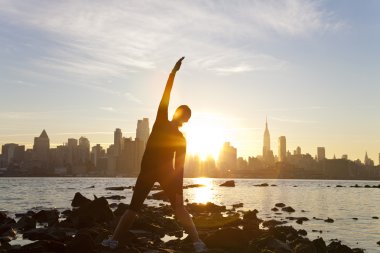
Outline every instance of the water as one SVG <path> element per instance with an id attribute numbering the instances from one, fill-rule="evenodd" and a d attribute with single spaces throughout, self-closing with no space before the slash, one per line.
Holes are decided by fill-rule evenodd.
<path id="1" fill-rule="evenodd" d="M 349 188 L 353 185 L 379 185 L 379 182 L 361 181 L 329 181 L 307 180 L 295 180 L 235 179 L 236 187 L 232 188 L 220 187 L 219 184 L 223 183 L 226 179 L 197 178 L 184 180 L 184 185 L 198 183 L 205 184 L 207 187 L 184 189 L 184 198 L 192 202 L 205 202 L 209 201 L 229 207 L 233 204 L 244 203 L 243 210 L 255 209 L 259 211 L 258 217 L 265 219 L 283 219 L 289 216 L 299 217 L 304 216 L 311 219 L 300 225 L 292 221 L 288 222 L 297 229 L 302 228 L 308 232 L 308 237 L 312 239 L 320 236 L 327 240 L 338 238 L 351 247 L 358 247 L 366 249 L 370 253 L 380 251 L 380 247 L 376 243 L 380 238 L 380 220 L 371 218 L 375 216 L 380 216 L 380 188 Z M 0 210 L 7 211 L 9 215 L 25 212 L 31 209 L 56 208 L 61 211 L 70 208 L 70 204 L 75 192 L 80 192 L 89 199 L 95 196 L 125 195 L 126 199 L 121 202 L 129 203 L 132 194 L 132 190 L 116 191 L 107 191 L 104 187 L 134 185 L 135 178 L 0 178 Z M 293 207 L 296 213 L 276 215 L 271 209 L 277 202 L 282 202 Z M 265 183 L 278 185 L 274 187 L 254 187 L 253 185 Z M 327 223 L 322 220 L 314 220 L 313 217 L 325 219 L 329 217 L 336 221 L 333 223 Z M 149 204 L 158 204 L 156 200 L 145 200 Z M 323 230 L 322 234 L 311 230 Z M 338 184 L 346 187 L 335 188 Z"/>

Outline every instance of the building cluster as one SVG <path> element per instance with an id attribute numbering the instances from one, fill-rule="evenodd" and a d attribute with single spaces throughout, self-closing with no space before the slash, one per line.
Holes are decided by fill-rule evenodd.
<path id="1" fill-rule="evenodd" d="M 114 142 L 106 149 L 99 144 L 91 147 L 88 139 L 84 137 L 78 139 L 68 138 L 67 143 L 50 149 L 50 139 L 44 129 L 40 136 L 34 138 L 34 144 L 32 149 L 25 149 L 25 146 L 12 143 L 4 144 L 1 151 L 0 160 L 0 175 L 11 176 L 76 176 L 80 175 L 89 176 L 122 176 L 133 177 L 137 176 L 140 170 L 140 166 L 150 132 L 148 117 L 137 121 L 136 138 L 123 136 L 122 130 L 118 128 L 114 131 Z M 285 136 L 279 136 L 278 141 L 278 151 L 276 156 L 272 149 L 269 129 L 266 121 L 263 139 L 262 154 L 255 157 L 242 158 L 237 156 L 237 149 L 226 141 L 220 150 L 219 157 L 216 159 L 210 155 L 204 159 L 195 154 L 188 154 L 185 163 L 185 177 L 196 177 L 202 176 L 211 177 L 235 177 L 258 178 L 299 178 L 322 179 L 380 179 L 380 166 L 374 166 L 374 161 L 365 154 L 364 163 L 359 160 L 351 161 L 346 154 L 339 158 L 327 159 L 325 147 L 317 147 L 317 155 L 314 157 L 307 153 L 303 154 L 300 146 L 291 152 L 287 149 Z"/>
<path id="2" fill-rule="evenodd" d="M 278 138 L 278 151 L 276 156 L 271 148 L 271 143 L 270 134 L 267 121 L 264 130 L 262 155 L 246 159 L 237 156 L 237 150 L 228 141 L 222 147 L 217 162 L 211 156 L 202 161 L 198 156 L 190 156 L 188 160 L 186 168 L 187 176 L 229 177 L 264 178 L 290 178 L 319 179 L 380 179 L 380 166 L 374 166 L 374 161 L 370 159 L 366 153 L 363 163 L 359 159 L 351 162 L 346 154 L 339 158 L 327 159 L 325 147 L 317 147 L 317 155 L 314 157 L 307 153 L 303 154 L 299 146 L 291 153 L 287 148 L 285 135 Z M 380 162 L 380 153 L 379 155 L 379 164 Z"/>
<path id="3" fill-rule="evenodd" d="M 139 171 L 142 158 L 149 135 L 149 120 L 146 118 L 137 121 L 136 137 L 134 140 L 130 137 L 123 137 L 121 129 L 116 129 L 114 133 L 114 142 L 105 150 L 99 143 L 91 148 L 89 139 L 81 136 L 79 139 L 69 138 L 65 144 L 52 148 L 50 146 L 50 140 L 46 131 L 44 129 L 39 137 L 34 137 L 33 149 L 25 149 L 25 146 L 12 143 L 3 144 L 0 157 L 0 175 L 19 176 L 75 176 L 79 175 L 96 176 L 137 176 Z"/>

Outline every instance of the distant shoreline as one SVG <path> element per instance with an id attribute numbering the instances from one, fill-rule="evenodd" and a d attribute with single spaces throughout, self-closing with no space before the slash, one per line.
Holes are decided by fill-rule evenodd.
<path id="1" fill-rule="evenodd" d="M 244 179 L 265 180 L 302 180 L 323 181 L 340 181 L 338 180 L 345 181 L 369 181 L 380 182 L 380 179 L 368 179 L 362 178 L 364 179 L 358 178 L 360 179 L 334 178 L 261 178 L 239 177 L 183 177 L 186 178 L 202 178 L 223 179 Z M 136 178 L 138 177 L 118 176 L 113 177 L 107 176 L 85 175 L 76 176 L 70 175 L 66 176 L 46 175 L 35 175 L 31 176 L 19 175 L 0 175 L 0 178 L 127 178 Z"/>

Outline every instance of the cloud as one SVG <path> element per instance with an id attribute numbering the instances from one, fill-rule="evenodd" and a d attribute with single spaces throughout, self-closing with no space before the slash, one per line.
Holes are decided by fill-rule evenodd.
<path id="1" fill-rule="evenodd" d="M 334 14 L 324 10 L 320 1 L 302 0 L 289 0 L 216 1 L 104 1 L 72 0 L 62 2 L 44 1 L 29 1 L 2 0 L 0 4 L 0 12 L 8 23 L 14 26 L 25 27 L 40 34 L 41 45 L 47 43 L 42 55 L 33 59 L 34 64 L 41 68 L 75 75 L 112 76 L 156 68 L 168 59 L 174 59 L 180 54 L 191 55 L 194 60 L 192 66 L 209 70 L 221 74 L 230 74 L 280 68 L 287 61 L 263 52 L 257 52 L 254 47 L 255 41 L 269 39 L 274 36 L 307 36 L 311 34 L 339 29 L 343 23 L 334 19 Z"/>
<path id="2" fill-rule="evenodd" d="M 271 120 L 283 122 L 299 124 L 314 124 L 319 122 L 316 121 L 311 121 L 295 119 L 286 118 L 270 117 Z"/>
<path id="3" fill-rule="evenodd" d="M 100 107 L 101 110 L 112 112 L 116 110 L 112 107 Z"/>
<path id="4" fill-rule="evenodd" d="M 140 104 L 142 104 L 142 101 L 135 96 L 131 93 L 130 92 L 126 92 L 125 94 L 124 92 L 124 96 L 130 101 Z"/>

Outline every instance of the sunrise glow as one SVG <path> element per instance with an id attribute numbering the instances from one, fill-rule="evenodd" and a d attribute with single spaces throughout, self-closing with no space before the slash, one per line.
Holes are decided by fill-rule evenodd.
<path id="1" fill-rule="evenodd" d="M 181 130 L 185 134 L 187 141 L 187 149 L 188 153 L 193 154 L 198 154 L 202 160 L 206 159 L 210 155 L 215 159 L 218 157 L 220 149 L 222 145 L 225 140 L 226 133 L 227 131 L 221 122 L 220 123 L 215 115 L 210 114 L 202 117 L 193 117 Z"/>

